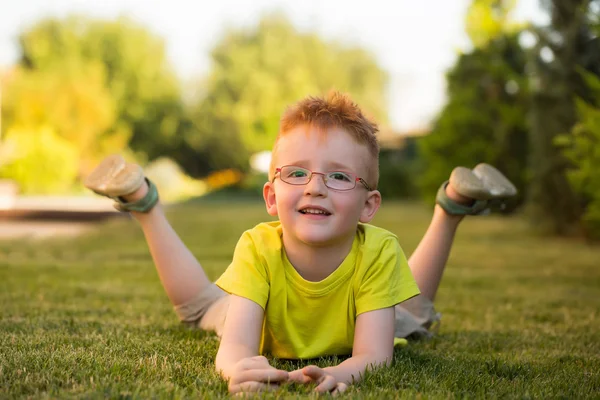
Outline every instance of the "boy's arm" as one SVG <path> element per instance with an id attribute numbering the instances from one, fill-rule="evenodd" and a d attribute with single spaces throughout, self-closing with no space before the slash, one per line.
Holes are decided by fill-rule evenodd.
<path id="1" fill-rule="evenodd" d="M 358 316 L 356 322 L 352 357 L 333 367 L 321 368 L 314 366 L 308 366 L 302 369 L 290 373 L 290 379 L 301 383 L 318 382 L 316 390 L 320 392 L 342 392 L 346 389 L 346 385 L 360 380 L 366 369 L 389 364 L 393 356 L 394 325 L 395 317 L 393 307 L 364 312 Z"/>
<path id="2" fill-rule="evenodd" d="M 288 380 L 288 372 L 276 369 L 270 365 L 265 357 L 259 355 L 259 347 L 263 323 L 264 311 L 258 304 L 248 299 L 232 294 L 221 340 L 215 363 L 217 369 L 225 379 L 229 381 L 229 393 L 252 392 L 276 389 L 277 385 L 269 384 Z"/>

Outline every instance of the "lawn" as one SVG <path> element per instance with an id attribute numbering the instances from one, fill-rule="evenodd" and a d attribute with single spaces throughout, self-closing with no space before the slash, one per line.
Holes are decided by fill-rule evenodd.
<path id="1" fill-rule="evenodd" d="M 218 343 L 214 335 L 180 326 L 158 279 L 139 227 L 131 220 L 124 219 L 103 224 L 95 231 L 80 238 L 0 242 L 0 398 L 218 398 L 227 396 L 226 385 L 213 370 Z M 592 247 L 577 241 L 535 237 L 520 217 L 503 218 L 491 216 L 467 219 L 460 228 L 436 304 L 443 317 L 441 331 L 434 340 L 410 343 L 406 348 L 396 349 L 392 367 L 366 375 L 365 380 L 349 389 L 346 396 L 354 398 L 451 398 L 462 397 L 493 398 L 600 398 L 600 246 Z M 267 218 L 262 204 L 252 202 L 186 205 L 168 212 L 176 230 L 214 279 L 227 267 L 235 244 L 242 231 Z M 386 202 L 374 222 L 396 233 L 407 254 L 415 248 L 429 221 L 430 210 L 420 204 Z M 290 386 L 268 396 L 280 398 L 310 396 L 309 388 Z M 293 369 L 306 364 L 273 360 L 276 366 Z M 315 361 L 320 365 L 330 365 L 339 360 L 329 358 Z"/>

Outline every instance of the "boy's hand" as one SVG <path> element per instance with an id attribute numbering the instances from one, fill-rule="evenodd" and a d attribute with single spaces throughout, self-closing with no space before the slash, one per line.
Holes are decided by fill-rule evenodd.
<path id="1" fill-rule="evenodd" d="M 234 366 L 231 372 L 228 389 L 231 394 L 242 394 L 246 392 L 259 392 L 263 391 L 276 390 L 279 382 L 288 381 L 288 372 L 274 368 L 269 364 L 267 359 L 263 356 L 255 356 L 241 359 Z"/>
<path id="2" fill-rule="evenodd" d="M 301 369 L 293 371 L 289 373 L 289 380 L 299 383 L 306 383 L 315 382 L 319 385 L 315 389 L 315 391 L 320 392 L 330 393 L 333 395 L 339 394 L 345 391 L 348 387 L 346 383 L 338 381 L 334 376 L 323 369 L 313 365 L 311 365 Z"/>

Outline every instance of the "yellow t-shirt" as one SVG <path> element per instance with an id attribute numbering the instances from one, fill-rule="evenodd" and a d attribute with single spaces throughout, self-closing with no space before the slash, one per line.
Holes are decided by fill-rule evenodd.
<path id="1" fill-rule="evenodd" d="M 368 224 L 359 224 L 351 251 L 339 267 L 322 281 L 313 282 L 303 279 L 288 260 L 282 244 L 282 230 L 280 221 L 260 224 L 244 233 L 236 246 L 232 262 L 216 283 L 225 291 L 254 301 L 266 311 L 260 348 L 262 354 L 269 353 L 279 358 L 304 359 L 332 355 L 348 355 L 352 353 L 356 316 L 365 312 L 390 307 L 418 294 L 419 290 L 395 235 L 388 231 Z"/>

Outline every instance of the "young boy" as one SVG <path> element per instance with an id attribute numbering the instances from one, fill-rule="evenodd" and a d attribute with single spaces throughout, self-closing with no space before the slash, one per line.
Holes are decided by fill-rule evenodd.
<path id="1" fill-rule="evenodd" d="M 307 98 L 286 110 L 281 120 L 280 131 L 274 146 L 269 178 L 263 190 L 267 212 L 280 220 L 260 224 L 244 233 L 237 244 L 231 264 L 214 285 L 209 281 L 201 267 L 170 226 L 159 203 L 156 189 L 137 165 L 129 164 L 117 155 L 106 158 L 84 182 L 91 190 L 116 200 L 119 209 L 131 212 L 141 225 L 162 283 L 181 320 L 207 330 L 214 330 L 221 338 L 215 366 L 229 383 L 230 393 L 272 390 L 282 381 L 317 382 L 316 391 L 340 393 L 351 383 L 359 380 L 366 369 L 388 364 L 392 358 L 394 338 L 431 335 L 430 328 L 440 318 L 433 308 L 433 302 L 449 253 L 456 228 L 464 216 L 479 214 L 489 208 L 489 202 L 515 195 L 516 189 L 503 175 L 489 165 L 480 164 L 473 170 L 458 166 L 438 191 L 432 223 L 408 263 L 394 234 L 369 224 L 380 206 L 381 196 L 377 190 L 379 149 L 376 137 L 377 128 L 347 96 L 332 91 L 326 98 Z M 352 355 L 337 366 L 326 368 L 311 366 L 291 372 L 274 369 L 261 354 L 290 359 L 308 359 L 330 355 Z"/>

